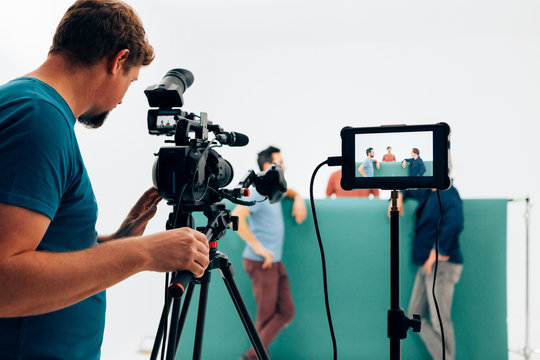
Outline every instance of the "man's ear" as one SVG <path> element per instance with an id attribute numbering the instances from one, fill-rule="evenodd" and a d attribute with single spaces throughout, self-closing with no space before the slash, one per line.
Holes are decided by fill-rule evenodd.
<path id="1" fill-rule="evenodd" d="M 112 75 L 113 74 L 114 74 L 121 70 L 126 68 L 127 60 L 129 56 L 130 51 L 127 49 L 123 49 L 118 52 L 112 59 L 109 65 L 109 69 Z"/>

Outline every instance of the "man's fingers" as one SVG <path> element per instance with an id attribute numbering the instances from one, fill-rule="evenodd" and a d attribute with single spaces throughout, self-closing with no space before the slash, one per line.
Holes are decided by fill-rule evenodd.
<path id="1" fill-rule="evenodd" d="M 139 205 L 145 209 L 143 210 L 147 210 L 154 207 L 157 207 L 157 205 L 162 199 L 160 195 L 156 192 L 154 194 L 150 195 L 146 198 L 144 200 L 142 204 Z"/>
<path id="2" fill-rule="evenodd" d="M 162 199 L 161 195 L 158 195 L 160 194 L 156 192 L 154 196 L 152 198 L 150 202 L 151 207 L 152 206 L 156 206 Z"/>
<path id="3" fill-rule="evenodd" d="M 141 220 L 145 221 L 143 222 L 148 222 L 149 220 L 153 218 L 157 211 L 157 207 L 155 206 L 151 206 L 145 211 L 141 217 Z"/>
<path id="4" fill-rule="evenodd" d="M 197 263 L 193 263 L 191 267 L 186 270 L 190 271 L 193 274 L 195 278 L 199 278 L 203 276 L 206 268 L 208 266 L 201 266 L 201 265 Z"/>
<path id="5" fill-rule="evenodd" d="M 157 205 L 161 199 L 161 197 L 155 188 L 151 187 L 153 188 L 151 188 L 147 190 L 143 194 L 138 200 L 134 206 L 132 210 L 142 210 L 146 211 L 149 207 Z"/>
<path id="6" fill-rule="evenodd" d="M 262 269 L 267 269 L 271 268 L 272 264 L 271 260 L 270 258 L 266 258 L 264 262 L 263 261 Z"/>
<path id="7" fill-rule="evenodd" d="M 296 208 L 298 209 L 294 209 L 292 214 L 295 218 L 296 222 L 299 224 L 303 222 L 306 219 L 307 215 L 307 211 L 304 210 L 306 209 Z"/>
<path id="8" fill-rule="evenodd" d="M 208 250 L 208 241 L 206 235 L 196 230 L 194 230 L 190 228 L 185 228 L 190 230 L 192 234 L 199 243 L 203 244 L 205 249 Z"/>

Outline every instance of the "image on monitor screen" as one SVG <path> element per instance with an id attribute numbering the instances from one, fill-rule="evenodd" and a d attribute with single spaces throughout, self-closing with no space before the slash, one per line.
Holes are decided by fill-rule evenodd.
<path id="1" fill-rule="evenodd" d="M 359 178 L 368 177 L 402 177 L 433 176 L 433 160 L 434 156 L 433 145 L 433 131 L 417 131 L 411 132 L 366 133 L 355 134 L 355 177 Z"/>

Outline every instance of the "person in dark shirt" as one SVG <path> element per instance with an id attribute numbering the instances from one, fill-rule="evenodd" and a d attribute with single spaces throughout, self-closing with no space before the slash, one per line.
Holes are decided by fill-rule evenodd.
<path id="1" fill-rule="evenodd" d="M 418 267 L 408 309 L 409 315 L 416 314 L 421 315 L 422 321 L 420 335 L 433 359 L 440 359 L 442 355 L 441 331 L 432 294 L 432 290 L 434 274 L 434 266 L 436 258 L 435 247 L 435 239 L 439 214 L 439 204 L 436 191 L 427 189 L 409 190 L 400 193 L 398 200 L 398 209 L 402 211 L 403 199 L 416 199 L 418 203 L 415 226 L 412 259 L 413 263 Z M 438 242 L 439 246 L 438 267 L 435 286 L 435 293 L 443 325 L 445 342 L 446 359 L 451 360 L 455 358 L 455 342 L 454 329 L 451 317 L 451 309 L 455 285 L 459 281 L 463 267 L 463 259 L 459 242 L 459 236 L 463 229 L 463 216 L 462 201 L 456 187 L 440 192 L 442 208 L 442 216 L 440 221 Z"/>
<path id="2" fill-rule="evenodd" d="M 411 154 L 412 158 L 408 158 L 403 160 L 402 165 L 403 168 L 407 168 L 407 164 L 410 164 L 409 176 L 423 176 L 426 171 L 426 168 L 423 161 L 420 157 L 420 152 L 418 148 L 413 148 Z"/>

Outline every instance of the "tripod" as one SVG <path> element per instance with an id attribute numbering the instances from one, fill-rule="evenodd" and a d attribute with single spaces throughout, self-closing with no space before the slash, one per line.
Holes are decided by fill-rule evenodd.
<path id="1" fill-rule="evenodd" d="M 199 360 L 201 356 L 208 292 L 211 276 L 210 270 L 218 269 L 221 275 L 254 349 L 259 359 L 268 360 L 268 355 L 253 323 L 244 301 L 234 280 L 234 269 L 226 254 L 217 251 L 218 242 L 225 234 L 226 229 L 232 224 L 235 231 L 237 227 L 237 218 L 232 216 L 223 203 L 216 203 L 208 205 L 183 206 L 182 210 L 175 208 L 168 221 L 167 228 L 172 228 L 179 223 L 193 227 L 193 221 L 192 212 L 202 210 L 209 222 L 203 231 L 209 240 L 210 250 L 210 263 L 201 278 L 195 279 L 188 271 L 176 272 L 169 288 L 169 293 L 173 298 L 166 297 L 151 356 L 151 360 L 156 360 L 160 349 L 160 345 L 163 339 L 162 357 L 166 350 L 166 360 L 175 360 L 175 358 L 195 285 L 201 285 L 193 353 L 193 360 Z M 185 295 L 184 303 L 180 311 L 180 298 L 184 291 L 184 284 L 189 281 Z M 166 326 L 171 306 L 172 302 L 172 312 L 170 316 L 170 330 L 167 342 Z"/>
<path id="2" fill-rule="evenodd" d="M 390 238 L 391 242 L 390 251 L 390 269 L 391 281 L 390 296 L 391 304 L 388 310 L 388 327 L 387 334 L 390 341 L 390 360 L 397 360 L 401 359 L 401 355 L 400 340 L 406 338 L 408 329 L 412 328 L 414 332 L 419 332 L 421 325 L 420 315 L 414 314 L 412 319 L 408 318 L 403 310 L 400 306 L 400 263 L 399 210 L 397 204 L 398 194 L 398 190 L 392 190 L 391 195 L 390 228 Z"/>

